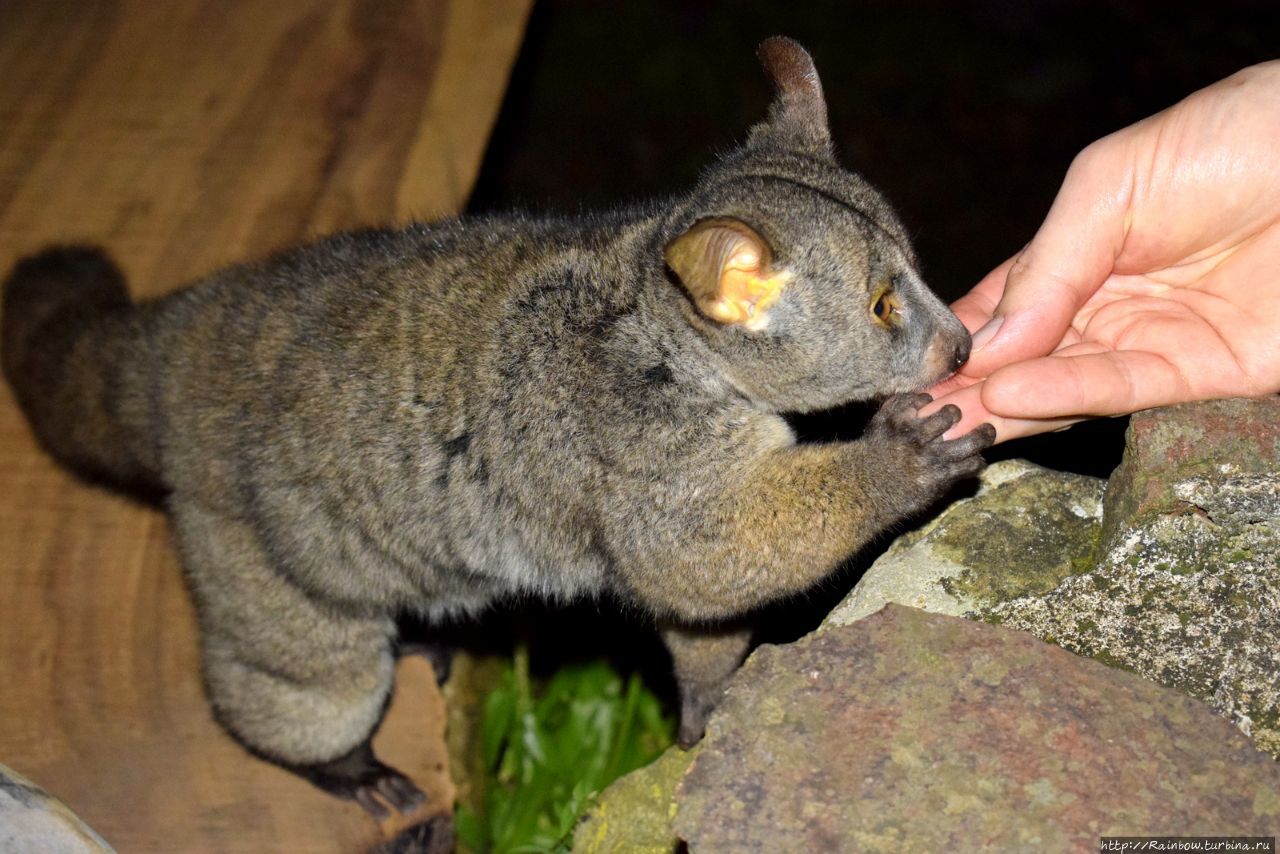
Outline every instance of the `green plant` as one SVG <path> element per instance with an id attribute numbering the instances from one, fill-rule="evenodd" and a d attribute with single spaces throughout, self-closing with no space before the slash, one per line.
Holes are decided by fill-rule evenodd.
<path id="1" fill-rule="evenodd" d="M 455 818 L 459 842 L 478 854 L 519 854 L 568 851 L 574 827 L 597 793 L 616 778 L 648 763 L 673 742 L 673 724 L 659 700 L 635 673 L 623 677 L 605 660 L 562 667 L 536 690 L 530 676 L 528 648 L 522 644 L 486 701 L 479 730 L 486 767 L 492 776 L 478 788 L 481 802 L 475 811 L 460 805 Z"/>

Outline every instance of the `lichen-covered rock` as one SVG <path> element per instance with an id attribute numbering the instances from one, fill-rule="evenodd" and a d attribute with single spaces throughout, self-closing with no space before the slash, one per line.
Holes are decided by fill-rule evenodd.
<path id="1" fill-rule="evenodd" d="M 1280 767 L 1202 703 L 1121 671 L 1101 666 L 1018 632 L 890 605 L 884 611 L 846 627 L 832 627 L 786 647 L 762 647 L 749 659 L 711 723 L 702 749 L 678 790 L 677 831 L 694 852 L 750 851 L 1093 850 L 1100 836 L 1169 833 L 1273 835 L 1280 826 Z"/>
<path id="2" fill-rule="evenodd" d="M 956 616 L 972 613 L 1021 596 L 1047 593 L 1071 575 L 1090 569 L 1101 529 L 1104 480 L 1048 470 L 1020 460 L 990 465 L 982 476 L 978 495 L 955 503 L 929 524 L 898 539 L 864 575 L 850 595 L 827 617 L 827 625 L 845 625 L 875 612 L 891 602 Z"/>
<path id="3" fill-rule="evenodd" d="M 1280 396 L 1252 399 L 1240 398 L 1181 405 L 1137 413 L 1131 418 L 1127 434 L 1124 460 L 1111 478 L 1106 499 L 1105 540 L 1112 545 L 1125 538 L 1125 531 L 1146 519 L 1178 511 L 1183 500 L 1174 488 L 1177 483 L 1198 479 L 1216 480 L 1244 475 L 1276 476 L 1280 469 Z"/>
<path id="4" fill-rule="evenodd" d="M 65 806 L 29 780 L 0 764 L 0 852 L 40 852 L 44 854 L 109 854 L 113 849 L 95 832 Z"/>
<path id="5" fill-rule="evenodd" d="M 1201 698 L 1253 736 L 1259 746 L 1280 757 L 1280 399 L 1214 401 L 1143 413 L 1132 418 L 1124 461 L 1108 484 L 1101 546 L 1095 567 L 1065 580 L 1053 590 L 975 609 L 980 618 L 1027 630 L 1071 650 L 1137 673 Z"/>
<path id="6" fill-rule="evenodd" d="M 1203 699 L 1253 737 L 1259 746 L 1280 758 L 1280 398 L 1205 402 L 1140 413 L 1131 418 L 1124 461 L 1102 491 L 1103 482 L 1013 462 L 990 466 L 977 497 L 954 504 L 929 525 L 898 540 L 872 568 L 828 619 L 827 625 L 849 624 L 890 601 L 1024 629 L 1072 651 L 1139 674 Z"/>
<path id="7" fill-rule="evenodd" d="M 650 764 L 618 779 L 602 793 L 575 832 L 572 851 L 577 854 L 672 854 L 677 848 L 678 841 L 673 826 L 676 810 L 675 793 L 677 785 L 696 756 L 697 750 L 687 751 L 673 746 Z"/>

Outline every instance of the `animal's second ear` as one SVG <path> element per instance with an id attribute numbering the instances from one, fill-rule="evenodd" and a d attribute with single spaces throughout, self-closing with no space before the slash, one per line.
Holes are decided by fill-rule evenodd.
<path id="1" fill-rule="evenodd" d="M 784 141 L 788 144 L 828 151 L 831 145 L 827 109 L 819 76 L 810 54 L 794 40 L 781 36 L 774 36 L 761 43 L 757 52 L 763 67 L 774 88 L 775 96 L 770 108 L 767 122 L 754 129 L 753 136 L 767 135 Z"/>
<path id="2" fill-rule="evenodd" d="M 762 330 L 768 323 L 768 311 L 782 293 L 791 274 L 774 268 L 772 249 L 764 238 L 746 223 L 733 218 L 718 217 L 700 221 L 668 243 L 664 251 L 665 261 L 679 279 L 702 314 L 722 324 L 739 324 L 750 330 Z"/>

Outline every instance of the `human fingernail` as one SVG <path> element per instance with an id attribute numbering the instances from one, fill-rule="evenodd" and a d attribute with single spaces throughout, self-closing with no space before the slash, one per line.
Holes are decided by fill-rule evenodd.
<path id="1" fill-rule="evenodd" d="M 975 353 L 987 345 L 996 335 L 1000 329 L 1004 321 L 1003 316 L 995 316 L 972 335 L 972 342 L 971 351 Z"/>

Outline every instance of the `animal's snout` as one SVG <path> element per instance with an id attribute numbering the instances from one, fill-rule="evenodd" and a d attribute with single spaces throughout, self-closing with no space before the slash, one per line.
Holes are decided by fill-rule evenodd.
<path id="1" fill-rule="evenodd" d="M 952 323 L 938 326 L 933 329 L 921 363 L 921 379 L 926 386 L 940 381 L 952 375 L 968 360 L 972 347 L 970 335 L 957 319 Z"/>

